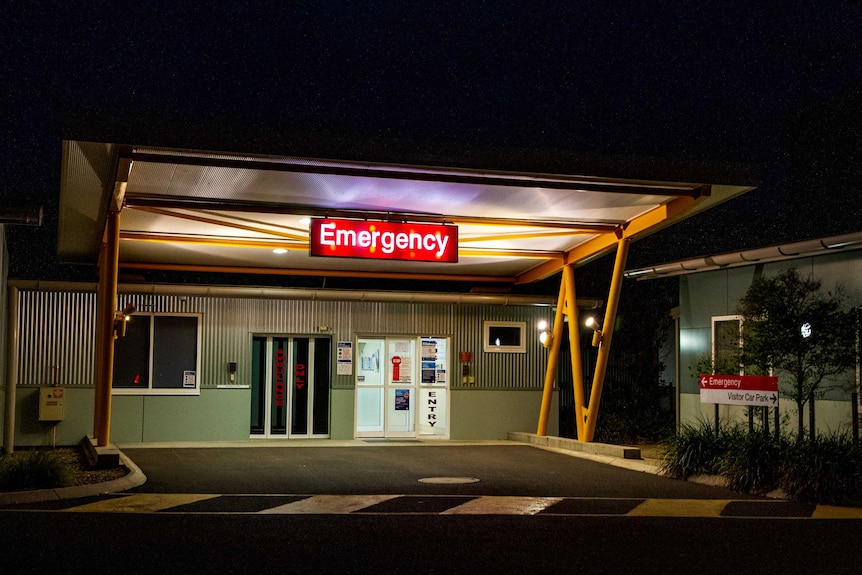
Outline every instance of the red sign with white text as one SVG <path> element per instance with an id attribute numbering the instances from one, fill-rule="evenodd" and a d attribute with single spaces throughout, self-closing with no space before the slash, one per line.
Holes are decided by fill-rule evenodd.
<path id="1" fill-rule="evenodd" d="M 438 262 L 454 263 L 458 261 L 458 226 L 447 225 L 381 222 L 325 218 L 316 218 L 311 220 L 310 235 L 310 255 L 315 256 Z"/>
<path id="2" fill-rule="evenodd" d="M 778 384 L 778 378 L 774 376 L 711 375 L 706 374 L 699 377 L 701 403 L 715 403 L 737 405 L 748 405 L 773 407 L 777 406 L 779 397 Z"/>

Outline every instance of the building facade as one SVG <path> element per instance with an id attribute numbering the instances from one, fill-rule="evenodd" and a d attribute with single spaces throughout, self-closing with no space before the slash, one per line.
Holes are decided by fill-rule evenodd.
<path id="1" fill-rule="evenodd" d="M 535 432 L 548 353 L 539 341 L 538 321 L 553 319 L 552 301 L 534 297 L 245 288 L 128 285 L 119 287 L 119 308 L 135 307 L 115 348 L 111 428 L 117 444 L 160 442 L 245 440 L 257 438 L 363 438 L 502 439 L 510 430 Z M 14 282 L 18 325 L 15 443 L 21 445 L 75 444 L 93 430 L 96 293 L 93 285 Z M 63 390 L 64 414 L 61 422 L 40 419 L 40 390 L 56 384 Z M 555 393 L 549 432 L 556 434 L 558 426 Z"/>
<path id="2" fill-rule="evenodd" d="M 702 402 L 699 387 L 699 367 L 704 359 L 714 357 L 723 340 L 738 342 L 742 318 L 738 313 L 738 304 L 757 275 L 774 276 L 793 267 L 803 276 L 821 280 L 823 290 L 832 290 L 838 285 L 845 291 L 847 307 L 859 310 L 862 302 L 862 235 L 858 233 L 712 256 L 627 272 L 628 277 L 641 278 L 679 276 L 679 297 L 676 366 L 678 421 L 683 426 L 715 421 L 715 404 Z M 829 381 L 823 387 L 825 393 L 814 401 L 816 433 L 847 432 L 851 429 L 853 411 L 860 409 L 851 403 L 851 393 L 860 391 L 859 328 L 857 321 L 857 341 L 847 341 L 846 345 L 857 349 L 856 367 Z M 783 392 L 790 384 L 786 374 L 777 373 L 779 380 L 779 417 L 785 430 L 795 431 L 797 418 L 796 403 Z M 721 421 L 744 424 L 748 422 L 748 407 L 736 405 L 718 405 L 718 416 Z M 811 405 L 805 405 L 804 420 L 808 426 Z"/>

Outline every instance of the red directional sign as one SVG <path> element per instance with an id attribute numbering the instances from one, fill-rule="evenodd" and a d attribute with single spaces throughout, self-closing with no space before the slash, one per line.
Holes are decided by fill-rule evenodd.
<path id="1" fill-rule="evenodd" d="M 700 383 L 700 398 L 702 403 L 712 403 L 738 405 L 748 405 L 774 407 L 778 405 L 778 378 L 773 376 L 712 375 L 701 375 L 699 379 Z"/>

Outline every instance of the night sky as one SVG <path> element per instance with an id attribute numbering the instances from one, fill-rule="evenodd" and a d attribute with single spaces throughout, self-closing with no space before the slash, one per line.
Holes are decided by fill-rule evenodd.
<path id="1" fill-rule="evenodd" d="M 170 145 L 172 140 L 279 153 L 288 141 L 323 138 L 385 146 L 387 142 L 412 142 L 443 149 L 521 149 L 750 165 L 759 172 L 758 191 L 633 245 L 630 267 L 735 249 L 862 229 L 862 204 L 859 200 L 862 147 L 862 2 L 516 2 L 504 1 L 463 2 L 275 2 L 270 5 L 217 1 L 202 8 L 187 2 L 5 2 L 0 10 L 0 57 L 2 61 L 0 195 L 3 205 L 44 205 L 47 217 L 43 229 L 9 227 L 10 277 L 79 279 L 93 272 L 56 264 L 54 257 L 61 139 L 78 138 L 117 142 L 151 133 L 155 143 Z"/>

